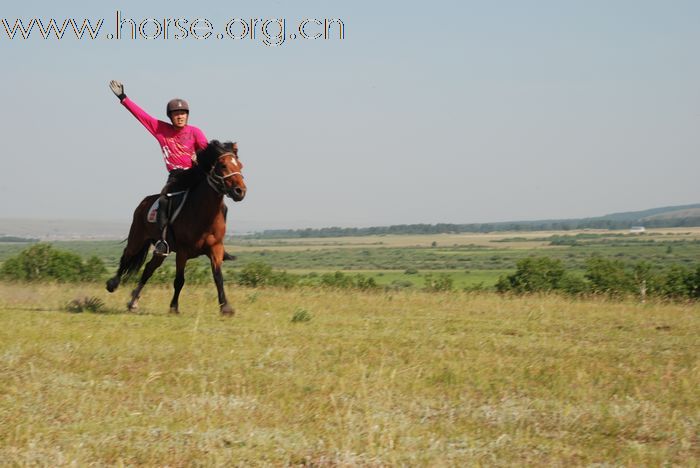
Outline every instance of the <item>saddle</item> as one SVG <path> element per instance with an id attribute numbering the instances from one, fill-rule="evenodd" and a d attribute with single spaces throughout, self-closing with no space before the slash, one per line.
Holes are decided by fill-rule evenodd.
<path id="1" fill-rule="evenodd" d="M 171 224 L 175 221 L 186 201 L 190 190 L 186 190 L 165 194 L 170 199 L 168 216 L 169 224 Z M 147 222 L 152 223 L 157 223 L 157 215 L 159 204 L 159 200 L 158 197 L 147 212 Z"/>

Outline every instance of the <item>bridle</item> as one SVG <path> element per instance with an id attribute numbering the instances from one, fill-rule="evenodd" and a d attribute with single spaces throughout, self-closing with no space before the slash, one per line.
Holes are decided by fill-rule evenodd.
<path id="1" fill-rule="evenodd" d="M 220 175 L 215 172 L 216 165 L 212 165 L 211 169 L 207 175 L 207 181 L 212 188 L 219 194 L 227 194 L 227 189 L 225 181 L 229 178 L 236 175 L 242 175 L 240 171 L 233 172 L 225 175 Z M 231 152 L 227 152 L 220 155 L 217 159 L 219 162 L 222 158 L 227 157 L 235 158 L 235 154 Z"/>

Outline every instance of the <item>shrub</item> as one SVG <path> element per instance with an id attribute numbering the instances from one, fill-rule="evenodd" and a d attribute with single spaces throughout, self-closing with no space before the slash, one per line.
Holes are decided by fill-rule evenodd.
<path id="1" fill-rule="evenodd" d="M 296 275 L 283 271 L 281 272 L 275 272 L 273 275 L 269 284 L 275 286 L 282 287 L 288 289 L 295 287 L 300 281 L 300 277 Z"/>
<path id="2" fill-rule="evenodd" d="M 309 312 L 305 309 L 301 308 L 298 308 L 294 313 L 291 320 L 292 323 L 307 322 L 311 320 L 311 316 Z"/>
<path id="3" fill-rule="evenodd" d="M 586 263 L 586 269 L 585 278 L 590 281 L 591 292 L 606 294 L 612 296 L 621 296 L 637 292 L 633 276 L 627 273 L 624 268 L 624 264 L 618 260 L 611 260 L 597 256 L 588 259 Z"/>
<path id="4" fill-rule="evenodd" d="M 100 299 L 96 297 L 83 297 L 85 298 L 75 299 L 68 303 L 65 308 L 68 312 L 75 313 L 80 313 L 86 311 L 96 313 L 102 312 L 104 308 L 104 302 Z"/>
<path id="5" fill-rule="evenodd" d="M 107 269 L 104 264 L 102 260 L 95 256 L 91 256 L 85 263 L 83 267 L 81 276 L 83 280 L 88 281 L 96 281 L 100 279 L 104 275 L 107 273 Z"/>
<path id="6" fill-rule="evenodd" d="M 107 269 L 99 258 L 93 256 L 84 263 L 78 254 L 54 249 L 50 244 L 40 243 L 27 248 L 5 262 L 0 270 L 0 278 L 18 281 L 38 281 L 55 280 L 61 282 L 92 281 L 99 281 Z"/>
<path id="7" fill-rule="evenodd" d="M 528 293 L 539 292 L 547 292 L 561 288 L 563 279 L 565 275 L 565 270 L 560 260 L 546 257 L 536 257 L 532 256 L 521 260 L 517 262 L 515 273 L 505 277 L 501 277 L 496 285 L 497 291 L 502 292 Z"/>
<path id="8" fill-rule="evenodd" d="M 583 278 L 566 272 L 559 282 L 558 289 L 568 294 L 576 296 L 580 296 L 586 294 L 590 292 L 590 286 L 588 282 Z"/>
<path id="9" fill-rule="evenodd" d="M 449 275 L 444 273 L 437 275 L 429 274 L 425 275 L 425 285 L 424 290 L 430 292 L 438 292 L 453 291 L 453 278 Z"/>
<path id="10" fill-rule="evenodd" d="M 483 281 L 478 283 L 477 283 L 466 286 L 462 290 L 467 293 L 484 292 L 489 290 L 489 288 L 485 285 Z"/>
<path id="11" fill-rule="evenodd" d="M 660 291 L 662 296 L 672 299 L 684 298 L 692 296 L 692 272 L 685 267 L 678 265 L 673 265 L 664 276 Z"/>
<path id="12" fill-rule="evenodd" d="M 359 274 L 355 276 L 354 283 L 354 287 L 361 290 L 370 290 L 379 288 L 377 284 L 373 277 L 367 277 Z"/>
<path id="13" fill-rule="evenodd" d="M 254 287 L 252 288 L 268 285 L 271 281 L 273 274 L 271 266 L 262 262 L 251 262 L 243 267 L 242 271 L 238 274 L 238 284 L 245 286 Z"/>
<path id="14" fill-rule="evenodd" d="M 700 299 L 700 265 L 698 265 L 695 270 L 688 278 L 689 294 L 691 298 Z"/>
<path id="15" fill-rule="evenodd" d="M 374 278 L 358 274 L 351 276 L 338 271 L 331 273 L 325 273 L 321 275 L 319 283 L 321 286 L 342 289 L 357 289 L 366 290 L 377 289 L 378 287 Z"/>
<path id="16" fill-rule="evenodd" d="M 385 291 L 396 291 L 413 288 L 414 287 L 414 283 L 408 280 L 393 280 L 389 285 L 385 286 Z"/>
<path id="17" fill-rule="evenodd" d="M 271 266 L 262 262 L 251 262 L 245 266 L 237 276 L 237 282 L 241 285 L 251 287 L 277 286 L 287 288 L 291 288 L 295 286 L 299 283 L 300 277 L 289 273 L 285 271 L 279 272 L 274 272 Z"/>
<path id="18" fill-rule="evenodd" d="M 319 283 L 322 286 L 334 288 L 350 288 L 352 285 L 352 279 L 347 275 L 339 271 L 334 272 L 336 273 L 325 273 L 321 275 Z"/>

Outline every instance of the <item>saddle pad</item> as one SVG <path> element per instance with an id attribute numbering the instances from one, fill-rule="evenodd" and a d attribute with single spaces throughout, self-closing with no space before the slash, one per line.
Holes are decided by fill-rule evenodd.
<path id="1" fill-rule="evenodd" d="M 147 213 L 147 222 L 150 223 L 155 223 L 157 219 L 157 213 L 159 204 L 159 200 L 157 198 L 150 208 Z"/>
<path id="2" fill-rule="evenodd" d="M 169 224 L 173 223 L 179 214 L 188 196 L 189 190 L 172 193 L 169 193 L 165 196 L 172 198 L 171 203 L 171 210 L 172 214 L 169 220 Z M 147 212 L 147 223 L 156 223 L 159 204 L 159 199 L 156 199 Z"/>

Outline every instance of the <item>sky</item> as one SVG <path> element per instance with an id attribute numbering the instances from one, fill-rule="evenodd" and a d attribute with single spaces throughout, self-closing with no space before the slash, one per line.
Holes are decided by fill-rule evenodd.
<path id="1" fill-rule="evenodd" d="M 389 1 L 200 1 L 40 2 L 29 0 L 0 7 L 0 15 L 11 27 L 16 19 L 29 20 L 105 19 L 97 39 L 76 39 L 69 30 L 62 39 L 42 39 L 36 29 L 28 39 L 10 38 L 0 24 L 2 167 L 0 174 L 0 218 L 72 219 L 128 222 L 136 205 L 147 194 L 159 192 L 168 175 L 156 140 L 120 105 L 107 86 L 111 79 L 123 81 L 127 95 L 155 117 L 165 120 L 165 104 L 173 97 L 185 98 L 191 106 L 190 124 L 200 127 L 209 139 L 238 140 L 249 194 L 241 203 L 229 201 L 229 230 L 339 226 L 367 226 L 413 223 L 467 223 L 580 217 L 699 202 L 700 142 L 700 1 L 603 0 Z M 231 19 L 285 19 L 285 42 L 267 47 L 258 21 L 255 38 L 163 39 L 107 39 L 115 30 L 117 10 L 122 17 L 145 23 L 145 35 L 156 35 L 153 19 L 208 19 L 218 34 Z M 340 19 L 344 25 L 344 39 L 333 28 L 329 39 L 290 39 L 304 19 Z M 231 34 L 241 36 L 244 28 L 235 22 Z M 306 31 L 317 32 L 319 27 L 311 21 Z M 273 21 L 267 32 L 278 31 Z"/>

